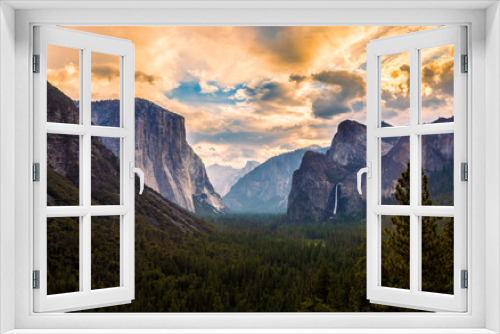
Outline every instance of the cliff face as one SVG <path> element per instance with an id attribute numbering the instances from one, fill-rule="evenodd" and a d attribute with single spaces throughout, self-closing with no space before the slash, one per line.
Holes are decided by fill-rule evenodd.
<path id="1" fill-rule="evenodd" d="M 339 124 L 337 132 L 332 141 L 330 149 L 327 151 L 326 155 L 341 166 L 355 165 L 359 165 L 361 166 L 366 164 L 366 126 L 355 121 L 347 120 Z"/>
<path id="2" fill-rule="evenodd" d="M 360 212 L 364 206 L 363 200 L 356 191 L 353 186 L 352 173 L 347 169 L 326 156 L 322 154 L 309 151 L 304 156 L 300 168 L 294 173 L 292 188 L 289 196 L 288 203 L 287 217 L 294 221 L 306 222 L 317 221 L 326 221 L 339 213 L 351 214 L 355 214 Z"/>
<path id="3" fill-rule="evenodd" d="M 48 182 L 47 187 L 48 199 L 48 205 L 78 205 L 79 197 L 79 136 L 51 135 L 48 137 L 47 170 Z M 136 224 L 142 228 L 156 227 L 155 233 L 170 232 L 172 237 L 187 233 L 196 235 L 207 233 L 212 230 L 212 226 L 181 208 L 150 188 L 146 186 L 143 195 L 136 194 Z M 120 167 L 118 157 L 102 143 L 101 137 L 92 138 L 92 156 L 91 160 L 92 176 L 92 189 L 91 196 L 93 205 L 114 204 L 119 204 L 120 182 L 119 175 Z M 68 119 L 75 119 L 78 115 L 78 111 L 73 102 L 58 89 L 48 84 L 48 120 L 52 122 L 63 122 Z M 135 189 L 139 189 L 137 181 Z"/>
<path id="4" fill-rule="evenodd" d="M 365 195 L 361 196 L 357 193 L 356 175 L 357 171 L 366 165 L 366 126 L 355 121 L 347 120 L 339 124 L 338 130 L 326 155 L 306 153 L 298 170 L 294 173 L 292 189 L 289 196 L 287 215 L 289 219 L 296 221 L 326 221 L 339 214 L 354 216 L 363 215 L 365 208 Z"/>
<path id="5" fill-rule="evenodd" d="M 231 189 L 228 194 L 224 197 L 224 201 L 229 206 L 231 210 L 236 212 L 257 213 L 285 213 L 287 208 L 288 198 L 291 189 L 293 173 L 299 166 L 305 152 L 309 150 L 314 150 L 320 152 L 325 152 L 325 149 L 316 146 L 311 148 L 301 149 L 288 153 L 273 157 L 260 165 L 240 179 Z"/>
<path id="6" fill-rule="evenodd" d="M 358 194 L 356 175 L 359 169 L 366 165 L 366 126 L 351 120 L 346 120 L 339 124 L 338 130 L 326 155 L 308 152 L 304 156 L 299 169 L 294 173 L 293 182 L 288 202 L 287 217 L 294 221 L 326 221 L 338 214 L 345 214 L 349 216 L 364 216 L 366 211 L 365 200 L 365 190 L 362 197 Z M 453 205 L 453 134 L 422 135 L 422 166 L 428 178 L 428 185 L 432 200 L 438 205 Z M 407 170 L 407 163 L 409 159 L 409 138 L 404 136 L 399 138 L 387 138 L 382 141 L 382 164 L 381 168 L 382 190 L 382 204 L 396 204 L 394 197 L 395 186 L 403 171 Z M 438 119 L 435 123 L 451 120 Z"/>
<path id="7" fill-rule="evenodd" d="M 186 141 L 185 121 L 183 117 L 160 107 L 153 103 L 143 99 L 136 99 L 135 104 L 136 139 L 136 165 L 144 171 L 146 184 L 166 198 L 191 212 L 204 213 L 219 213 L 228 211 L 220 196 L 216 193 L 208 178 L 203 162 Z M 114 100 L 109 101 L 100 101 L 92 103 L 92 123 L 106 126 L 118 124 L 119 101 Z M 103 141 L 109 148 L 117 154 L 118 148 L 113 146 L 109 141 Z"/>

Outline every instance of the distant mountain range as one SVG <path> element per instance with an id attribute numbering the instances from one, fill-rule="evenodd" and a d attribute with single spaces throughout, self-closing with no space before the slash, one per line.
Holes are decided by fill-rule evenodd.
<path id="1" fill-rule="evenodd" d="M 147 100 L 135 98 L 136 165 L 145 172 L 145 184 L 152 188 L 167 199 L 188 210 L 199 214 L 206 213 L 224 213 L 229 211 L 219 195 L 214 189 L 207 175 L 203 162 L 186 141 L 185 118 L 165 109 Z M 119 115 L 119 100 L 105 100 L 92 103 L 92 123 L 103 126 L 116 126 L 120 124 Z M 103 137 L 103 143 L 118 156 L 119 150 L 116 142 Z"/>
<path id="2" fill-rule="evenodd" d="M 273 157 L 269 159 L 257 167 L 240 179 L 232 186 L 230 190 L 223 198 L 224 202 L 228 205 L 232 212 L 253 213 L 285 213 L 287 208 L 288 198 L 292 183 L 292 176 L 295 170 L 299 168 L 303 156 L 306 151 L 311 151 L 325 153 L 328 149 L 317 146 L 312 146 Z"/>
<path id="3" fill-rule="evenodd" d="M 231 166 L 215 164 L 207 167 L 206 170 L 209 178 L 216 192 L 222 196 L 226 195 L 234 184 L 242 177 L 250 172 L 256 167 L 261 164 L 256 161 L 247 161 L 245 167 L 238 169 L 231 167 Z"/>

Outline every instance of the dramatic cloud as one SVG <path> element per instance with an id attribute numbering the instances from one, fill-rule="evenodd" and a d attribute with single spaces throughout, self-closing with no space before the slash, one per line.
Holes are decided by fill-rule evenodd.
<path id="1" fill-rule="evenodd" d="M 365 123 L 366 97 L 365 78 L 366 72 L 366 45 L 371 40 L 426 29 L 430 27 L 229 27 L 105 27 L 87 26 L 74 29 L 131 40 L 135 46 L 136 74 L 135 91 L 137 97 L 145 98 L 185 117 L 188 141 L 206 164 L 221 163 L 241 167 L 249 160 L 263 161 L 275 155 L 310 145 L 329 146 L 339 122 L 348 117 Z M 423 67 L 433 71 L 424 85 L 423 104 L 431 118 L 452 105 L 449 94 L 452 88 L 449 72 L 441 68 L 444 63 L 443 54 L 435 51 L 423 63 Z M 74 99 L 79 99 L 79 54 L 77 50 L 61 48 L 52 53 L 48 63 L 50 81 Z M 119 98 L 119 61 L 118 57 L 92 52 L 92 100 Z M 388 76 L 383 79 L 386 114 L 395 124 L 404 112 L 402 107 L 409 85 L 402 58 L 394 57 L 386 62 Z M 394 78 L 393 71 L 402 72 Z"/>
<path id="2" fill-rule="evenodd" d="M 160 81 L 162 79 L 158 76 L 150 75 L 144 72 L 140 71 L 136 71 L 135 74 L 135 78 L 136 82 L 143 82 L 151 84 L 153 84 Z"/>
<path id="3" fill-rule="evenodd" d="M 120 78 L 120 69 L 118 68 L 113 68 L 109 66 L 105 65 L 94 65 L 96 66 L 92 66 L 92 70 L 91 70 L 93 77 L 93 79 L 106 79 L 107 81 L 111 81 L 116 78 Z"/>
<path id="4" fill-rule="evenodd" d="M 289 81 L 298 82 L 296 83 L 300 83 L 308 78 L 306 77 L 308 76 L 299 75 L 295 74 L 291 74 L 289 78 Z"/>
<path id="5" fill-rule="evenodd" d="M 325 119 L 331 119 L 333 116 L 351 112 L 352 110 L 349 102 L 356 98 L 366 96 L 366 84 L 364 80 L 360 75 L 346 71 L 323 71 L 312 75 L 313 80 L 325 84 L 330 87 L 324 94 L 316 99 L 312 105 L 312 112 L 315 117 Z"/>
<path id="6" fill-rule="evenodd" d="M 454 75 L 454 51 L 453 46 L 444 46 L 422 50 L 422 118 L 424 122 L 431 122 L 438 118 L 443 117 L 447 118 L 453 116 Z"/>

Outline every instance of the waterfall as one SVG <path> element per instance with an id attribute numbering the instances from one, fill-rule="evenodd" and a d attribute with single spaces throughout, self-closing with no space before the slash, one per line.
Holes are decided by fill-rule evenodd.
<path id="1" fill-rule="evenodd" d="M 338 194 L 338 188 L 339 184 L 336 184 L 335 187 L 335 202 L 333 214 L 336 215 L 337 210 Z"/>

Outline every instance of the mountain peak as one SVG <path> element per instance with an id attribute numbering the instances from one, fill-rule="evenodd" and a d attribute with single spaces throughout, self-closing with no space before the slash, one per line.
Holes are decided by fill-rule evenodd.
<path id="1" fill-rule="evenodd" d="M 145 184 L 159 193 L 167 199 L 187 210 L 193 212 L 226 212 L 227 210 L 219 194 L 215 192 L 208 178 L 203 162 L 186 141 L 185 118 L 150 101 L 140 98 L 135 98 L 135 105 L 136 164 L 145 172 Z M 92 120 L 93 124 L 105 126 L 115 126 L 120 123 L 119 103 L 118 99 L 92 102 Z M 119 151 L 120 147 L 114 147 L 103 141 L 116 155 Z"/>
<path id="2" fill-rule="evenodd" d="M 337 133 L 335 135 L 332 141 L 331 147 L 328 151 L 326 155 L 336 162 L 343 166 L 346 166 L 350 164 L 361 165 L 365 165 L 366 159 L 366 125 L 365 125 L 353 120 L 345 120 L 338 125 Z"/>

